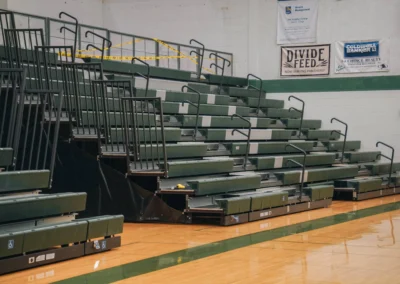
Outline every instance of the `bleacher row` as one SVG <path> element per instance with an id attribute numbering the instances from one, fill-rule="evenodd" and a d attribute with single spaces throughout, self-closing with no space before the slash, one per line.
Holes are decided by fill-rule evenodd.
<path id="1" fill-rule="evenodd" d="M 27 258 L 40 250 L 60 246 L 59 250 L 80 246 L 82 255 L 109 249 L 120 245 L 120 237 L 111 237 L 122 232 L 123 216 L 105 216 L 74 220 L 77 212 L 85 210 L 86 195 L 77 193 L 46 194 L 52 183 L 59 127 L 68 135 L 67 139 L 85 149 L 82 145 L 95 143 L 99 148 L 95 154 L 101 162 L 121 172 L 132 185 L 139 181 L 146 191 L 160 198 L 165 205 L 181 212 L 186 223 L 202 221 L 230 225 L 329 206 L 334 196 L 339 197 L 349 193 L 356 200 L 397 193 L 400 163 L 380 162 L 381 151 L 360 151 L 361 141 L 340 141 L 343 132 L 337 129 L 323 130 L 321 119 L 303 119 L 304 113 L 298 106 L 294 95 L 289 108 L 283 100 L 269 99 L 266 93 L 257 89 L 255 83 L 247 78 L 208 75 L 196 76 L 190 72 L 149 66 L 145 64 L 106 61 L 94 59 L 75 60 L 67 55 L 73 52 L 72 46 L 46 47 L 43 42 L 26 44 L 15 39 L 30 33 L 40 34 L 37 38 L 43 38 L 43 30 L 5 29 L 8 45 L 0 50 L 1 62 L 10 68 L 0 72 L 25 72 L 19 81 L 7 74 L 2 81 L 2 100 L 12 99 L 17 110 L 6 116 L 7 102 L 2 105 L 2 124 L 11 122 L 21 126 L 21 133 L 16 137 L 25 137 L 25 144 L 16 139 L 2 139 L 0 160 L 5 168 L 0 174 L 0 205 L 1 217 L 0 262 Z M 35 143 L 28 147 L 29 134 L 36 124 L 42 128 L 32 136 L 41 151 L 35 152 Z M 120 191 L 117 183 L 107 183 L 111 191 Z M 23 153 L 34 153 L 38 157 L 27 161 Z M 11 88 L 5 83 L 10 77 L 17 88 Z M 161 220 L 156 218 L 147 219 L 138 217 L 140 221 Z M 100 245 L 97 238 L 106 243 Z M 160 216 L 166 213 L 159 209 Z"/>

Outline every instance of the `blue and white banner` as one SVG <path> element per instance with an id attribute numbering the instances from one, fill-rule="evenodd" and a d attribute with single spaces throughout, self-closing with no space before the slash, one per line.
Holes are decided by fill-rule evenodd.
<path id="1" fill-rule="evenodd" d="M 277 35 L 277 43 L 280 44 L 303 43 L 312 43 L 316 42 L 318 11 L 318 0 L 278 0 L 278 12 Z"/>
<path id="2" fill-rule="evenodd" d="M 389 42 L 388 40 L 366 40 L 364 41 L 341 42 L 343 41 L 336 42 L 335 73 L 349 73 L 372 72 L 385 72 L 389 71 L 389 59 L 390 55 Z"/>

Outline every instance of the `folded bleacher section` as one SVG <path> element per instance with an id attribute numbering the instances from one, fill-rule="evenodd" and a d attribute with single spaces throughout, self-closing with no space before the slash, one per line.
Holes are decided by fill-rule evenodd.
<path id="1" fill-rule="evenodd" d="M 347 141 L 347 123 L 333 117 L 334 129 L 322 129 L 321 119 L 304 119 L 306 103 L 294 95 L 289 98 L 290 102 L 268 98 L 262 87 L 263 81 L 252 73 L 246 78 L 224 76 L 224 68 L 231 63 L 212 52 L 216 74 L 201 74 L 202 66 L 198 67 L 199 73 L 150 66 L 139 58 L 133 58 L 132 63 L 109 61 L 99 58 L 74 59 L 74 46 L 38 46 L 21 48 L 20 43 L 11 38 L 25 36 L 25 30 L 6 31 L 7 41 L 12 50 L 4 49 L 3 58 L 12 58 L 11 62 L 19 62 L 18 68 L 26 67 L 28 88 L 63 89 L 64 99 L 59 114 L 60 130 L 57 160 L 61 166 L 55 167 L 53 191 L 64 195 L 68 188 L 87 193 L 89 215 L 112 214 L 123 214 L 128 221 L 147 222 L 151 221 L 188 223 L 203 222 L 229 225 L 330 206 L 333 198 L 347 198 L 358 200 L 398 193 L 397 188 L 399 164 L 393 162 L 393 156 L 385 156 L 379 151 L 360 151 L 361 141 Z M 101 45 L 88 47 L 102 50 L 107 39 L 94 33 Z M 42 39 L 41 30 L 34 30 L 35 38 Z M 54 124 L 57 119 L 45 115 L 48 123 Z M 203 63 L 204 51 L 195 53 Z M 60 95 L 54 95 L 54 103 L 60 102 Z M 379 147 L 390 146 L 379 142 Z M 381 156 L 390 161 L 380 161 Z M 36 96 L 27 96 L 31 101 Z"/>
<path id="2" fill-rule="evenodd" d="M 107 215 L 78 219 L 78 214 L 86 210 L 87 192 L 72 192 L 54 193 L 54 174 L 57 162 L 57 152 L 61 123 L 66 117 L 63 112 L 65 99 L 63 88 L 60 57 L 56 47 L 43 46 L 43 30 L 15 29 L 12 13 L 0 13 L 3 41 L 6 45 L 1 48 L 0 82 L 1 86 L 0 101 L 0 255 L 0 275 L 7 273 L 110 250 L 121 245 L 121 237 L 116 235 L 122 233 L 124 219 L 122 215 Z M 53 81 L 56 75 L 61 87 L 54 88 L 49 83 Z"/>

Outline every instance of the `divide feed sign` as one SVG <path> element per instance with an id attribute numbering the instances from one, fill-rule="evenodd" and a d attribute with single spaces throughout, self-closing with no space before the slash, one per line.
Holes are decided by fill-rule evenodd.
<path id="1" fill-rule="evenodd" d="M 329 75 L 330 69 L 330 44 L 323 45 L 295 46 L 281 46 L 281 76 L 306 76 L 325 75 Z"/>
<path id="2" fill-rule="evenodd" d="M 388 40 L 370 40 L 368 41 L 341 42 L 336 42 L 335 73 L 348 73 L 371 72 L 382 72 L 389 71 L 389 59 L 390 53 Z"/>
<path id="3" fill-rule="evenodd" d="M 316 42 L 317 21 L 318 15 L 318 0 L 293 0 L 289 1 L 279 0 L 278 3 L 277 44 L 304 43 L 312 43 Z"/>

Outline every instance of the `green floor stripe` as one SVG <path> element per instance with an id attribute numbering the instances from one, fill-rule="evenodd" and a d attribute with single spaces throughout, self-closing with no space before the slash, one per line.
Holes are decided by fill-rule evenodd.
<path id="1" fill-rule="evenodd" d="M 288 236 L 343 223 L 375 215 L 400 209 L 400 202 L 397 202 L 370 208 L 354 211 L 287 226 L 265 231 L 220 241 L 196 247 L 173 252 L 137 261 L 114 267 L 83 275 L 60 281 L 54 283 L 86 283 L 109 283 L 118 281 L 144 274 L 186 263 L 219 254 L 264 242 Z"/>

